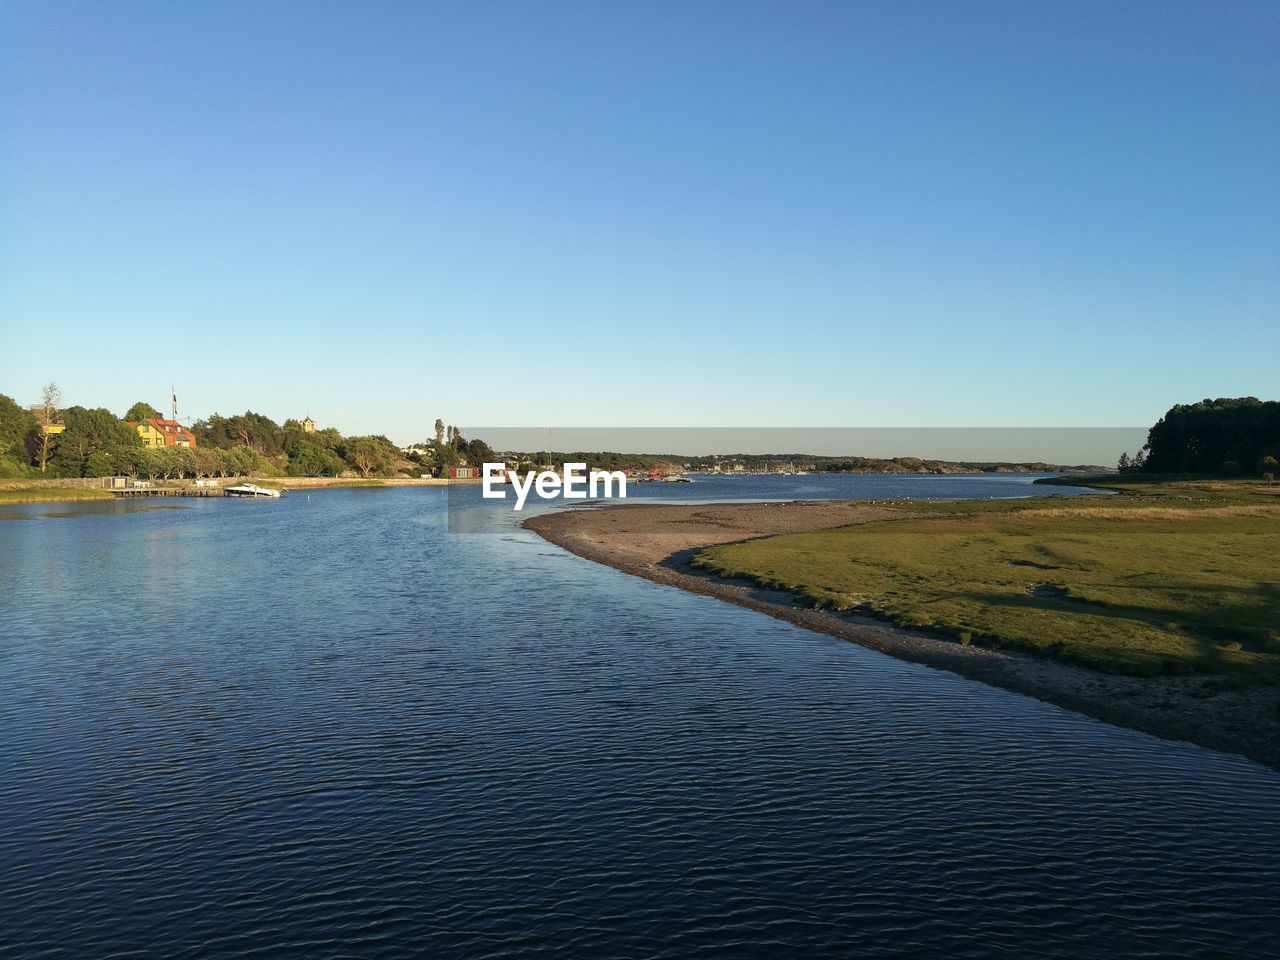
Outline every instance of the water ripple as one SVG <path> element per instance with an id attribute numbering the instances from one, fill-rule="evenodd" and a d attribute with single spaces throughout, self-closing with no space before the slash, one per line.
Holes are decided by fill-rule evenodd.
<path id="1" fill-rule="evenodd" d="M 25 507 L 0 528 L 5 590 L 0 597 L 0 925 L 0 957 L 670 957 L 1270 957 L 1280 920 L 1280 776 L 1240 759 L 1117 729 L 1035 701 L 818 636 L 704 597 L 689 596 L 528 545 L 526 537 L 447 536 L 441 497 L 406 491 L 329 491 L 256 508 L 210 500 L 179 511 L 113 509 L 54 524 L 33 522 L 49 507 Z"/>

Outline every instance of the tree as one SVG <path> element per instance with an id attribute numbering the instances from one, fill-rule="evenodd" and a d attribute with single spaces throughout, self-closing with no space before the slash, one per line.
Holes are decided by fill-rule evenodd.
<path id="1" fill-rule="evenodd" d="M 185 447 L 173 446 L 159 449 L 153 452 L 160 454 L 158 465 L 161 475 L 168 479 L 183 479 L 187 473 L 194 473 L 198 470 L 195 450 Z"/>
<path id="2" fill-rule="evenodd" d="M 335 450 L 343 444 L 343 437 L 336 428 L 331 427 L 318 430 L 315 433 L 308 435 L 308 442 L 322 446 L 331 451 Z"/>
<path id="3" fill-rule="evenodd" d="M 470 465 L 479 466 L 487 462 L 496 462 L 496 456 L 487 443 L 479 439 L 473 439 L 465 444 L 463 451 L 467 461 Z"/>
<path id="4" fill-rule="evenodd" d="M 28 468 L 29 458 L 26 446 L 28 439 L 32 438 L 37 428 L 36 418 L 27 410 L 6 395 L 0 395 L 0 475 L 7 473 L 17 473 Z"/>
<path id="5" fill-rule="evenodd" d="M 389 472 L 395 465 L 397 449 L 384 438 L 373 436 L 352 437 L 345 441 L 342 451 L 345 460 L 365 477 L 375 473 Z"/>
<path id="6" fill-rule="evenodd" d="M 286 436 L 281 427 L 268 417 L 247 410 L 244 414 L 228 417 L 215 414 L 192 425 L 192 431 L 196 436 L 198 445 L 227 449 L 238 446 L 249 447 L 266 456 L 278 456 L 284 453 Z"/>
<path id="7" fill-rule="evenodd" d="M 140 423 L 148 419 L 157 418 L 161 416 L 158 410 L 152 406 L 142 401 L 133 404 L 125 414 L 122 419 L 127 422 L 136 423 Z"/>
<path id="8" fill-rule="evenodd" d="M 1132 469 L 1129 455 L 1126 450 L 1120 456 L 1117 465 L 1117 469 L 1119 473 L 1129 473 Z"/>
<path id="9" fill-rule="evenodd" d="M 344 472 L 345 464 L 343 460 L 327 449 L 304 441 L 298 441 L 290 448 L 287 472 L 290 476 L 337 476 Z"/>
<path id="10" fill-rule="evenodd" d="M 60 406 L 62 399 L 61 393 L 55 382 L 51 382 L 42 387 L 41 402 L 34 414 L 40 431 L 35 438 L 35 456 L 41 472 L 45 472 L 52 451 L 57 442 L 58 434 L 51 429 L 61 423 L 62 412 Z"/>
<path id="11" fill-rule="evenodd" d="M 62 476 L 72 477 L 109 475 L 119 467 L 123 469 L 129 462 L 125 452 L 142 447 L 142 442 L 136 431 L 103 407 L 91 410 L 78 406 L 67 409 L 63 415 L 65 426 L 50 462 Z M 102 455 L 89 461 L 94 452 Z"/>
<path id="12" fill-rule="evenodd" d="M 1220 473 L 1229 463 L 1236 472 L 1244 465 L 1255 464 L 1263 456 L 1280 448 L 1280 401 L 1263 402 L 1253 397 L 1206 399 L 1195 404 L 1174 406 L 1150 429 L 1146 446 L 1145 471 L 1156 473 Z"/>
<path id="13" fill-rule="evenodd" d="M 442 419 L 437 418 L 434 425 L 435 435 L 435 444 L 436 448 L 442 447 L 444 443 L 445 433 L 445 425 Z"/>
<path id="14" fill-rule="evenodd" d="M 445 444 L 435 448 L 433 459 L 435 465 L 442 467 L 461 464 L 463 461 L 461 454 L 450 444 Z"/>
<path id="15" fill-rule="evenodd" d="M 144 447 L 122 449 L 117 452 L 113 465 L 116 474 L 134 477 L 149 477 L 156 474 L 152 467 L 155 460 L 153 454 L 159 451 L 144 446 Z"/>

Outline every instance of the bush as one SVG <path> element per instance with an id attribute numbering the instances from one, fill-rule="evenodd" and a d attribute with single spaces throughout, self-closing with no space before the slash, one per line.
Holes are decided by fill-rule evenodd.
<path id="1" fill-rule="evenodd" d="M 0 457 L 0 478 L 9 479 L 17 479 L 31 477 L 35 472 L 30 467 L 7 457 Z"/>

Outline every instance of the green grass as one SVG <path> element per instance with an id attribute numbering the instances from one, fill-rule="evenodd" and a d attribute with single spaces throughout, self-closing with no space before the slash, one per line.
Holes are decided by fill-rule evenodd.
<path id="1" fill-rule="evenodd" d="M 1123 496 L 1139 497 L 1167 503 L 1171 501 L 1183 501 L 1193 503 L 1280 503 L 1280 484 L 1259 479 L 1231 479 L 1139 474 L 1108 474 L 1104 475 L 1076 475 L 1036 480 L 1036 484 L 1079 486 L 1111 490 Z"/>
<path id="2" fill-rule="evenodd" d="M 111 499 L 110 492 L 100 489 L 83 489 L 40 486 L 20 486 L 17 487 L 0 488 L 0 504 L 11 503 L 52 502 L 83 500 Z"/>
<path id="3" fill-rule="evenodd" d="M 704 570 L 787 590 L 816 607 L 861 611 L 904 626 L 971 643 L 1024 650 L 1110 672 L 1141 675 L 1200 672 L 1226 675 L 1242 682 L 1280 682 L 1280 504 L 1272 496 L 1233 489 L 1222 491 L 1159 491 L 1133 496 L 911 504 L 925 515 L 821 532 L 764 538 L 702 550 L 693 563 Z"/>

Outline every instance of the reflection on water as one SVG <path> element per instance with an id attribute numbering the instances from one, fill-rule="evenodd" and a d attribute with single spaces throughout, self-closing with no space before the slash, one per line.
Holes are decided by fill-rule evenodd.
<path id="1" fill-rule="evenodd" d="M 1042 703 L 839 642 L 726 604 L 636 580 L 560 552 L 514 526 L 498 537 L 449 536 L 442 489 L 317 491 L 272 502 L 200 500 L 166 511 L 149 504 L 39 504 L 0 510 L 18 521 L 0 525 L 0 833 L 2 956 L 526 957 L 868 956 L 1040 957 L 1271 956 L 1280 907 L 1280 776 L 1239 759 L 1114 728 Z"/>

